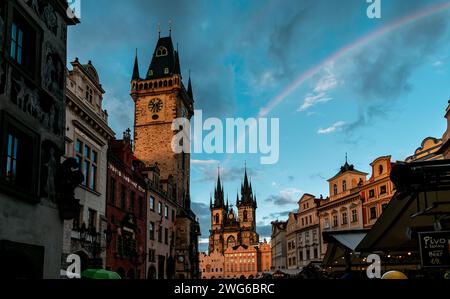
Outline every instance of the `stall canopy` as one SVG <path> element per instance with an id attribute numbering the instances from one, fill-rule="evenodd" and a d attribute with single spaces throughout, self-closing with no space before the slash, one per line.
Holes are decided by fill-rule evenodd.
<path id="1" fill-rule="evenodd" d="M 410 163 L 396 163 L 392 170 L 391 179 L 397 187 L 397 191 L 389 204 L 369 233 L 364 238 L 356 248 L 356 251 L 364 253 L 406 251 L 418 251 L 418 232 L 449 229 L 450 211 L 450 161 L 445 159 L 440 161 L 433 161 Z"/>
<path id="2" fill-rule="evenodd" d="M 327 250 L 323 262 L 324 266 L 334 265 L 335 266 L 339 265 L 340 266 L 344 264 L 343 260 L 346 254 L 356 251 L 354 250 L 367 234 L 368 230 L 364 229 L 359 230 L 333 231 L 327 232 L 323 232 L 323 237 L 325 242 L 327 242 Z"/>

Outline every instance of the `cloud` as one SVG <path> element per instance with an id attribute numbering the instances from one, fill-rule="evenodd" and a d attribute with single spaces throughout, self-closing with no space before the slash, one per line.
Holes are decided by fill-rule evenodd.
<path id="1" fill-rule="evenodd" d="M 304 99 L 303 103 L 298 110 L 299 112 L 303 112 L 316 105 L 320 103 L 325 103 L 330 101 L 334 98 L 327 94 L 334 89 L 339 85 L 338 81 L 333 69 L 333 65 L 331 64 L 324 68 L 325 73 L 317 82 L 313 92 L 307 94 Z"/>
<path id="2" fill-rule="evenodd" d="M 213 165 L 220 164 L 220 161 L 216 160 L 208 159 L 210 160 L 200 160 L 192 159 L 190 163 L 193 165 Z"/>
<path id="3" fill-rule="evenodd" d="M 338 121 L 331 126 L 327 128 L 322 128 L 317 131 L 318 134 L 329 134 L 334 133 L 338 131 L 342 130 L 342 129 L 346 124 L 346 122 L 342 121 Z"/>
<path id="4" fill-rule="evenodd" d="M 298 199 L 302 191 L 298 189 L 294 188 L 289 188 L 281 191 L 277 194 L 270 195 L 265 201 L 269 203 L 271 203 L 277 206 L 295 205 L 298 201 Z"/>
<path id="5" fill-rule="evenodd" d="M 193 165 L 193 170 L 201 174 L 195 182 L 197 183 L 208 182 L 216 182 L 218 170 L 215 163 L 198 163 Z M 245 167 L 228 167 L 224 166 L 220 168 L 220 175 L 222 182 L 227 182 L 242 181 L 244 177 Z M 247 173 L 250 180 L 253 180 L 257 178 L 261 175 L 260 169 L 256 167 L 247 168 Z"/>
<path id="6" fill-rule="evenodd" d="M 432 65 L 436 67 L 439 67 L 443 65 L 443 62 L 439 60 L 434 62 L 433 63 Z"/>
<path id="7" fill-rule="evenodd" d="M 261 238 L 269 238 L 271 237 L 272 229 L 272 225 L 270 224 L 268 225 L 257 225 L 257 232 L 260 236 L 260 242 L 264 241 Z"/>

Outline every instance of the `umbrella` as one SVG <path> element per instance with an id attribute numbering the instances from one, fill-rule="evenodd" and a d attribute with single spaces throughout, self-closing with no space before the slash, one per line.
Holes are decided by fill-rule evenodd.
<path id="1" fill-rule="evenodd" d="M 109 271 L 102 269 L 87 269 L 81 273 L 81 278 L 90 279 L 121 279 L 120 275 L 115 272 Z"/>

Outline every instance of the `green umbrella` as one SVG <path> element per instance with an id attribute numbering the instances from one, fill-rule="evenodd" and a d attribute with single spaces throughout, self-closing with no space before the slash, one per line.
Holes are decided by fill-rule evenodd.
<path id="1" fill-rule="evenodd" d="M 90 279 L 121 279 L 120 275 L 115 272 L 109 271 L 102 269 L 87 269 L 81 273 L 81 278 Z"/>

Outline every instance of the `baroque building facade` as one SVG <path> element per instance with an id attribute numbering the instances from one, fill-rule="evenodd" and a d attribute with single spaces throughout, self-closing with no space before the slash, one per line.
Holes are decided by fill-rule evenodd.
<path id="1" fill-rule="evenodd" d="M 171 35 L 164 37 L 159 36 L 148 70 L 142 79 L 140 75 L 138 60 L 136 56 L 131 83 L 131 96 L 135 105 L 135 125 L 134 130 L 135 154 L 149 169 L 158 163 L 160 171 L 160 182 L 165 190 L 172 193 L 175 200 L 177 224 L 174 238 L 176 263 L 175 264 L 175 277 L 180 278 L 194 278 L 199 276 L 198 245 L 198 237 L 200 233 L 200 229 L 195 213 L 191 210 L 190 197 L 190 154 L 183 151 L 177 154 L 172 148 L 172 140 L 178 131 L 171 128 L 175 119 L 182 118 L 190 120 L 194 112 L 194 99 L 190 77 L 187 88 L 183 84 L 178 50 L 174 49 Z"/>
<path id="2" fill-rule="evenodd" d="M 73 190 L 82 177 L 75 160 L 61 161 L 64 151 L 65 126 L 64 122 L 65 108 L 65 69 L 67 42 L 66 34 L 67 26 L 76 24 L 79 20 L 67 18 L 67 1 L 19 1 L 5 0 L 0 2 L 0 184 L 0 262 L 3 274 L 9 278 L 58 278 L 60 274 L 63 230 L 63 221 L 73 219 L 78 208 L 78 202 L 73 195 Z"/>
<path id="3" fill-rule="evenodd" d="M 72 69 L 67 71 L 66 87 L 65 158 L 75 158 L 80 165 L 84 177 L 83 181 L 75 191 L 75 197 L 80 200 L 80 206 L 79 215 L 72 221 L 64 221 L 63 252 L 62 259 L 65 264 L 67 256 L 74 253 L 80 256 L 82 269 L 97 267 L 101 268 L 105 267 L 106 257 L 106 246 L 104 232 L 107 228 L 106 209 L 108 144 L 113 139 L 115 134 L 108 125 L 108 116 L 107 111 L 103 109 L 103 96 L 105 92 L 102 87 L 98 73 L 91 61 L 83 65 L 77 58 L 71 63 Z"/>

